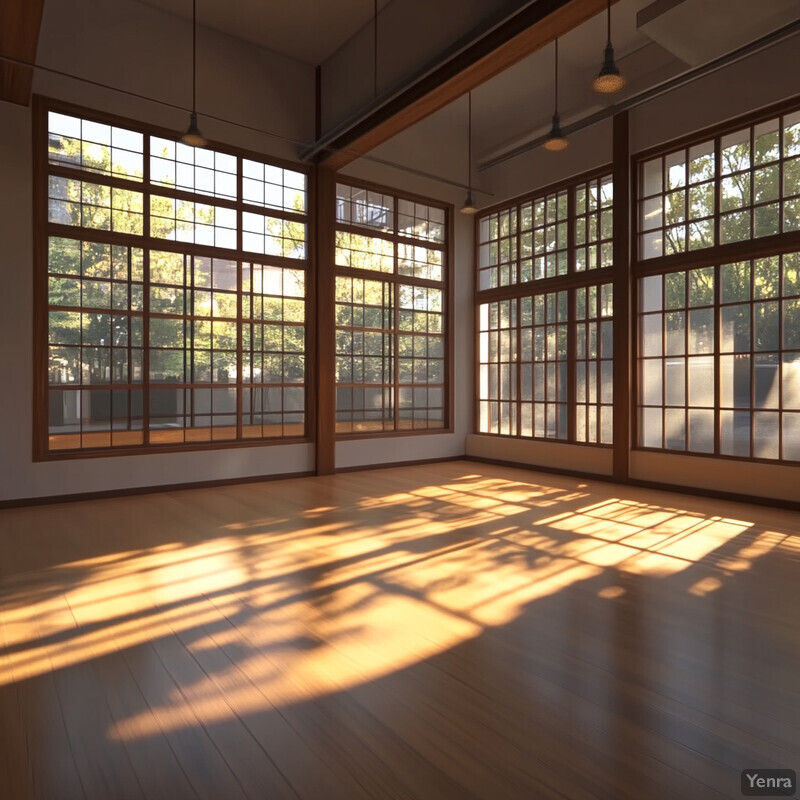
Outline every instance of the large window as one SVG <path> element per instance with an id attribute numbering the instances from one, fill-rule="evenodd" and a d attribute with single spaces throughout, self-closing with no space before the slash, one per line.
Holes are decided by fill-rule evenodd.
<path id="1" fill-rule="evenodd" d="M 44 343 L 37 378 L 43 386 L 38 454 L 245 442 L 306 435 L 306 174 L 239 154 L 190 147 L 132 124 L 111 122 L 55 107 L 43 114 L 47 191 L 43 280 L 38 282 L 48 311 L 37 334 Z"/>
<path id="2" fill-rule="evenodd" d="M 719 245 L 800 230 L 800 111 L 794 111 L 684 146 L 640 161 L 638 196 L 639 259 L 643 260 L 709 248 Z"/>
<path id="3" fill-rule="evenodd" d="M 633 266 L 638 288 L 638 443 L 641 447 L 755 459 L 800 461 L 800 240 L 800 111 L 774 113 L 745 127 L 735 125 L 712 135 L 698 135 L 697 141 L 639 160 L 637 237 L 639 262 Z"/>
<path id="4" fill-rule="evenodd" d="M 601 174 L 521 200 L 517 204 L 483 214 L 478 221 L 478 430 L 483 433 L 610 445 L 612 439 L 613 365 L 613 290 L 610 275 L 600 281 L 603 272 L 612 267 L 613 186 L 610 174 Z"/>
<path id="5" fill-rule="evenodd" d="M 448 275 L 448 230 L 446 209 L 429 202 L 395 196 L 384 191 L 338 183 L 336 222 L 336 431 L 344 435 L 378 432 L 441 430 L 448 425 L 447 373 L 448 328 L 447 297 Z"/>

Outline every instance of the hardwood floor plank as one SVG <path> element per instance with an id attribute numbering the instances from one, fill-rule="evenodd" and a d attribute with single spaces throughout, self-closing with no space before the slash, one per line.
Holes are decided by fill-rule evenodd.
<path id="1" fill-rule="evenodd" d="M 30 766 L 31 762 L 26 727 L 27 721 L 24 716 L 20 701 L 20 687 L 15 683 L 0 685 L 0 771 L 0 797 L 19 798 L 19 800 L 34 800 L 34 789 Z M 2 615 L 0 615 L 0 669 L 11 671 L 7 653 L 7 642 Z"/>
<path id="2" fill-rule="evenodd" d="M 104 693 L 98 691 L 95 669 L 91 660 L 70 664 L 62 655 L 52 659 L 52 674 L 71 748 L 87 798 L 99 800 L 112 796 L 125 800 L 144 800 L 145 795 L 124 749 L 118 746 L 109 746 L 107 735 L 114 722 L 109 710 Z M 66 599 L 61 596 L 47 617 L 39 620 L 38 631 L 40 638 L 45 638 L 53 631 L 77 630 L 77 626 Z"/>
<path id="3" fill-rule="evenodd" d="M 144 735 L 132 737 L 123 743 L 146 798 L 154 800 L 175 800 L 180 797 L 192 800 L 198 796 L 189 779 L 180 765 L 166 737 L 157 728 L 157 724 L 145 701 L 123 656 L 118 652 L 98 658 L 95 662 L 98 679 L 106 695 L 113 718 L 116 723 L 144 715 L 145 719 L 141 729 Z"/>
<path id="4" fill-rule="evenodd" d="M 800 750 L 800 514 L 468 462 L 448 463 L 0 511 L 0 796 L 21 800 L 152 800 L 320 800 L 642 800 L 724 800 L 738 797 L 742 768 L 797 767 Z"/>

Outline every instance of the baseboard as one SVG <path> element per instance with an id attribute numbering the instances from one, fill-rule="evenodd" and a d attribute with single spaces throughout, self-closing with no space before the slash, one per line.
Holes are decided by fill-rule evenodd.
<path id="1" fill-rule="evenodd" d="M 0 501 L 0 509 L 13 508 L 49 504 L 66 503 L 90 500 L 105 499 L 187 490 L 213 488 L 225 486 L 281 480 L 306 477 L 312 477 L 314 472 L 302 472 L 275 474 L 237 478 L 159 485 L 93 492 L 25 498 Z"/>

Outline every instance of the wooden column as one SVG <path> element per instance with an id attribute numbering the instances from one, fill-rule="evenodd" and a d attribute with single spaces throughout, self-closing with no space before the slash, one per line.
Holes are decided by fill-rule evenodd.
<path id="1" fill-rule="evenodd" d="M 630 207 L 631 185 L 629 143 L 629 116 L 626 110 L 613 117 L 613 171 L 614 193 L 613 242 L 614 278 L 613 282 L 614 298 L 614 361 L 613 370 L 614 392 L 613 419 L 613 478 L 621 482 L 628 481 L 631 444 L 631 415 L 635 410 L 635 402 L 631 363 L 631 338 L 633 329 L 631 299 L 630 254 Z"/>
<path id="2" fill-rule="evenodd" d="M 335 467 L 335 415 L 336 397 L 335 374 L 335 287 L 334 264 L 335 238 L 334 220 L 335 216 L 335 173 L 328 168 L 317 167 L 315 171 L 315 185 L 313 211 L 314 229 L 314 279 L 315 290 L 309 313 L 313 314 L 314 346 L 314 370 L 311 386 L 312 392 L 315 396 L 314 413 L 314 431 L 316 444 L 315 469 L 317 475 L 333 474 Z"/>

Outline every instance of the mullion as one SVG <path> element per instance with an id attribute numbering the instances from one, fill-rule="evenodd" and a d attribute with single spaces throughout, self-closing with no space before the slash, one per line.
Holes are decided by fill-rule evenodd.
<path id="1" fill-rule="evenodd" d="M 577 426 L 576 413 L 576 397 L 577 393 L 576 378 L 576 311 L 575 307 L 576 299 L 576 293 L 574 288 L 567 290 L 567 406 L 567 441 L 575 443 Z M 576 213 L 576 197 L 577 187 L 571 187 L 567 192 L 567 274 L 575 273 L 576 233 L 577 226 Z M 598 187 L 598 239 L 600 228 L 600 220 L 599 209 L 601 204 Z M 598 272 L 600 265 L 600 250 L 598 244 Z M 588 239 L 588 223 L 586 229 L 586 235 Z"/>
<path id="2" fill-rule="evenodd" d="M 755 325 L 754 280 L 754 265 L 751 260 L 749 274 L 749 342 L 748 353 L 750 361 L 749 370 L 749 388 L 750 392 L 749 405 L 749 413 L 750 421 L 749 431 L 750 437 L 749 458 L 755 457 L 755 424 L 756 402 L 756 382 L 754 341 Z"/>
<path id="3" fill-rule="evenodd" d="M 667 417 L 667 372 L 666 368 L 667 352 L 667 343 L 666 320 L 667 318 L 665 297 L 666 281 L 666 276 L 661 274 L 661 295 L 662 299 L 661 308 L 659 313 L 661 322 L 661 353 L 662 375 L 662 448 L 667 450 L 667 444 L 666 433 L 667 427 L 666 423 Z"/>
<path id="4" fill-rule="evenodd" d="M 400 312 L 399 295 L 399 282 L 384 283 L 384 304 L 388 299 L 389 317 L 392 327 L 383 335 L 388 337 L 389 349 L 389 368 L 392 374 L 392 381 L 389 389 L 391 400 L 393 427 L 393 431 L 397 431 L 399 427 L 399 351 L 398 342 L 400 331 L 398 316 Z M 387 369 L 384 356 L 384 365 L 382 371 L 384 378 L 381 388 L 381 426 L 383 431 L 385 424 L 386 408 L 385 410 L 387 385 L 386 376 Z M 412 385 L 413 381 L 413 315 L 411 330 L 412 338 Z"/>
<path id="5" fill-rule="evenodd" d="M 237 333 L 236 350 L 237 377 L 236 382 L 236 439 L 241 441 L 244 437 L 244 421 L 243 417 L 244 387 L 243 364 L 244 360 L 243 345 L 243 261 L 239 255 L 243 248 L 243 182 L 244 160 L 240 154 L 236 159 L 237 174 L 236 179 L 236 195 L 239 202 L 237 209 L 237 230 L 236 235 L 237 257 L 237 312 L 236 329 Z M 253 374 L 253 358 L 251 354 L 249 361 L 250 365 L 250 386 L 252 386 Z M 251 293 L 253 282 L 253 263 L 250 267 L 251 283 Z M 282 309 L 281 318 L 286 318 L 282 300 Z M 251 325 L 250 348 L 252 352 L 252 327 Z M 284 376 L 283 359 L 281 380 Z M 251 316 L 253 311 L 251 298 L 250 309 Z M 283 296 L 283 279 L 280 290 Z M 250 404 L 252 414 L 252 393 Z M 262 375 L 263 373 L 263 356 L 262 358 Z M 263 423 L 261 429 L 263 436 Z"/>
<path id="6" fill-rule="evenodd" d="M 721 358 L 722 306 L 721 301 L 722 297 L 721 280 L 722 274 L 721 265 L 716 265 L 714 269 L 714 294 L 713 298 L 714 306 L 714 325 L 713 329 L 714 337 L 713 358 L 714 370 L 714 455 L 720 455 L 722 450 L 721 443 L 722 434 L 721 430 L 722 404 Z"/>
<path id="7" fill-rule="evenodd" d="M 522 418 L 523 396 L 524 398 L 522 375 L 523 370 L 522 357 L 522 298 L 516 298 L 510 302 L 516 304 L 516 325 L 514 330 L 516 343 L 515 373 L 516 381 L 516 435 L 519 436 L 522 432 Z M 531 384 L 533 380 L 533 373 L 531 369 Z M 518 248 L 518 257 L 521 252 Z M 531 394 L 534 388 L 531 385 Z"/>
<path id="8" fill-rule="evenodd" d="M 576 362 L 577 357 L 576 348 L 576 326 L 575 289 L 570 289 L 567 294 L 568 309 L 567 314 L 567 355 L 566 360 L 567 370 L 567 441 L 576 442 L 577 419 L 576 421 L 577 395 Z"/>

